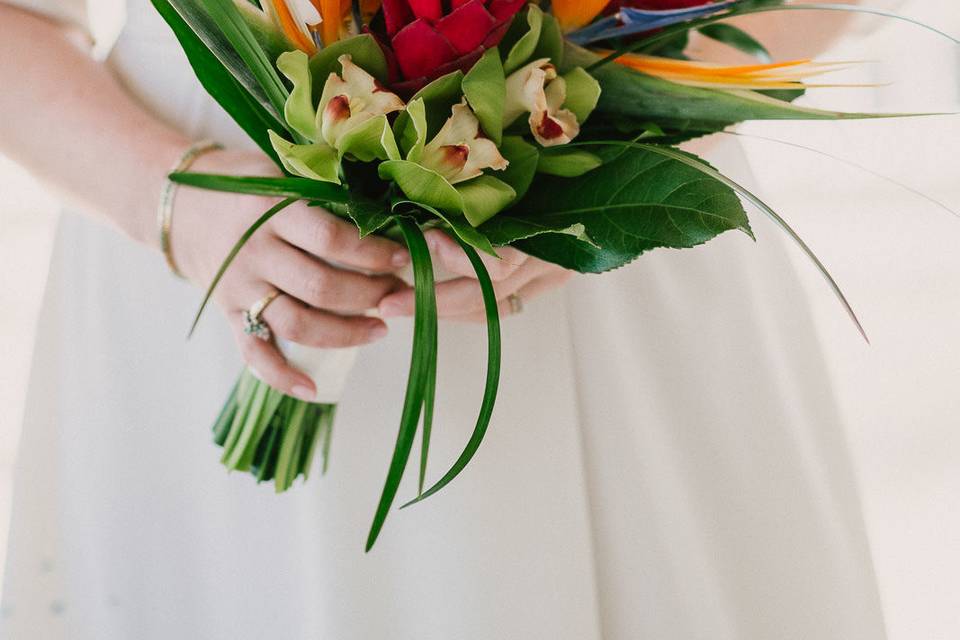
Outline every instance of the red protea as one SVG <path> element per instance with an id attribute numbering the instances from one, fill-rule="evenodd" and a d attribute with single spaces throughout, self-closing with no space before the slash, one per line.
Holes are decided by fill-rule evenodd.
<path id="1" fill-rule="evenodd" d="M 382 4 L 386 33 L 380 35 L 387 53 L 395 63 L 396 80 L 393 84 L 394 90 L 409 94 L 442 75 L 458 70 L 466 71 L 475 64 L 486 50 L 497 45 L 503 37 L 512 19 L 529 0 L 395 0 L 384 0 Z"/>

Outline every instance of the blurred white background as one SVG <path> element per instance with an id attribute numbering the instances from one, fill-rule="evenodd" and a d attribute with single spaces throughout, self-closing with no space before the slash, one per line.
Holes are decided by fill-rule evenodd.
<path id="1" fill-rule="evenodd" d="M 874 558 L 892 640 L 960 638 L 960 424 L 960 339 L 956 332 L 960 310 L 960 219 L 894 185 L 825 157 L 759 140 L 744 139 L 764 198 L 790 220 L 824 260 L 850 296 L 874 342 L 864 345 L 814 270 L 795 252 L 798 269 L 805 281 L 831 367 L 858 475 Z M 5 546 L 11 477 L 28 373 L 34 322 L 41 297 L 55 215 L 53 199 L 12 164 L 0 158 L 0 381 L 0 563 Z M 960 211 L 960 170 L 952 144 L 960 139 L 960 115 L 912 120 L 815 124 L 775 123 L 751 124 L 743 131 L 801 143 L 892 176 Z M 877 89 L 824 90 L 807 101 L 812 104 L 864 110 L 956 110 L 960 104 L 960 50 L 918 29 L 892 24 L 827 54 L 824 59 L 877 61 L 862 68 L 872 81 L 894 83 Z M 900 11 L 960 35 L 960 9 L 954 0 L 917 0 L 901 4 Z M 769 226 L 760 226 L 760 241 L 774 233 Z"/>

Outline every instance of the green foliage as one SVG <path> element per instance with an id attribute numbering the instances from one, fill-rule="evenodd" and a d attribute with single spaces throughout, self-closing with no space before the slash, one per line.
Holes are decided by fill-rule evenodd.
<path id="1" fill-rule="evenodd" d="M 658 247 L 685 248 L 699 245 L 726 231 L 737 229 L 751 235 L 748 219 L 734 191 L 719 180 L 703 176 L 702 172 L 674 158 L 667 158 L 643 148 L 630 148 L 603 166 L 575 180 L 553 177 L 540 177 L 519 204 L 480 227 L 494 245 L 509 244 L 520 238 L 528 238 L 523 247 L 535 255 L 576 270 L 594 272 L 601 263 L 604 271 L 625 264 L 645 252 Z M 542 244 L 556 247 L 558 240 L 540 235 L 558 233 L 579 237 L 575 241 L 587 245 L 581 250 L 591 258 L 587 261 L 575 254 L 556 255 L 539 248 Z M 558 241 L 570 245 L 568 238 Z"/>
<path id="2" fill-rule="evenodd" d="M 284 129 L 284 125 L 263 104 L 269 104 L 261 91 L 252 91 L 250 87 L 258 88 L 255 81 L 220 33 L 204 14 L 196 7 L 181 0 L 177 1 L 177 7 L 185 7 L 184 13 L 189 17 L 189 22 L 169 0 L 150 0 L 176 36 L 202 86 L 265 153 L 279 163 L 268 137 L 268 131 Z M 207 40 L 202 39 L 201 34 L 206 36 Z M 263 96 L 262 102 L 257 96 Z"/>
<path id="3" fill-rule="evenodd" d="M 538 173 L 568 178 L 576 178 L 601 166 L 603 162 L 600 157 L 579 148 L 569 149 L 561 147 L 546 150 L 540 156 L 537 169 Z"/>
<path id="4" fill-rule="evenodd" d="M 521 199 L 526 193 L 533 181 L 537 171 L 540 152 L 538 147 L 525 141 L 522 136 L 504 136 L 500 148 L 501 154 L 508 160 L 509 164 L 505 170 L 498 173 L 499 179 L 512 187 L 516 193 L 516 199 Z"/>
<path id="5" fill-rule="evenodd" d="M 412 356 L 400 426 L 383 491 L 369 533 L 366 546 L 368 552 L 372 549 L 380 533 L 394 501 L 413 446 L 417 428 L 424 408 L 428 385 L 435 381 L 430 373 L 436 365 L 437 353 L 437 315 L 433 269 L 430 253 L 421 230 L 415 222 L 402 216 L 398 222 L 412 259 L 416 297 Z"/>
<path id="6" fill-rule="evenodd" d="M 566 84 L 567 96 L 563 107 L 573 112 L 576 116 L 579 123 L 584 123 L 596 108 L 602 92 L 601 84 L 581 67 L 575 67 L 563 75 Z"/>
<path id="7" fill-rule="evenodd" d="M 505 75 L 498 48 L 494 48 L 487 51 L 477 64 L 467 73 L 462 82 L 463 94 L 472 110 L 476 115 L 485 134 L 499 146 L 502 140 L 504 101 L 506 97 Z"/>
<path id="8" fill-rule="evenodd" d="M 285 169 L 292 174 L 313 180 L 340 184 L 339 169 L 339 159 L 336 151 L 324 142 L 305 144 L 293 144 L 271 131 L 270 136 L 271 142 Z"/>
<path id="9" fill-rule="evenodd" d="M 481 446 L 492 418 L 499 387 L 502 356 L 501 333 L 497 297 L 490 277 L 481 259 L 470 245 L 458 239 L 462 248 L 467 255 L 476 273 L 484 301 L 488 335 L 488 355 L 486 381 L 480 412 L 470 439 L 463 451 L 451 468 L 442 478 L 427 491 L 421 491 L 417 499 L 404 505 L 404 508 L 434 495 L 452 482 L 465 469 Z"/>
<path id="10" fill-rule="evenodd" d="M 529 4 L 525 13 L 514 19 L 508 32 L 501 44 L 501 50 L 507 52 L 503 63 L 504 71 L 508 75 L 518 69 L 531 59 L 539 44 L 544 22 L 544 13 L 537 5 Z"/>

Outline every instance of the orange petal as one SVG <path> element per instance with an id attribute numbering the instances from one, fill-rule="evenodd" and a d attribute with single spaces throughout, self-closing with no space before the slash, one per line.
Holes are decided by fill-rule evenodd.
<path id="1" fill-rule="evenodd" d="M 312 41 L 304 32 L 300 25 L 297 25 L 295 20 L 285 0 L 272 0 L 275 11 L 280 20 L 281 26 L 285 35 L 292 42 L 301 50 L 311 56 L 316 52 L 316 46 Z"/>
<path id="2" fill-rule="evenodd" d="M 610 0 L 552 0 L 552 12 L 559 22 L 564 31 L 570 31 L 587 25 L 609 4 Z"/>

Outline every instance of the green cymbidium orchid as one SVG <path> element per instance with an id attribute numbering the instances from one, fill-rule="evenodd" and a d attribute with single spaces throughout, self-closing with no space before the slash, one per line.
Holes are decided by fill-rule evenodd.
<path id="1" fill-rule="evenodd" d="M 342 55 L 337 59 L 342 73 L 332 72 L 327 76 L 318 106 L 313 104 L 313 80 L 307 55 L 299 50 L 281 54 L 276 65 L 293 86 L 285 105 L 284 116 L 291 128 L 310 143 L 304 144 L 291 143 L 274 132 L 270 132 L 271 142 L 285 168 L 293 174 L 310 179 L 340 183 L 340 162 L 346 155 L 361 161 L 398 160 L 401 156 L 386 115 L 402 110 L 405 105 L 401 99 L 381 86 L 374 77 L 353 62 L 350 55 Z"/>
<path id="2" fill-rule="evenodd" d="M 433 208 L 449 216 L 464 216 L 469 223 L 475 227 L 490 219 L 514 201 L 517 194 L 511 186 L 493 176 L 484 174 L 484 170 L 503 171 L 509 163 L 501 154 L 494 143 L 482 135 L 477 117 L 465 102 L 454 105 L 450 117 L 438 133 L 430 142 L 426 142 L 428 128 L 424 100 L 418 97 L 407 106 L 408 124 L 415 133 L 408 147 L 404 160 L 393 160 L 381 163 L 378 174 L 384 179 L 393 180 L 410 200 Z"/>

